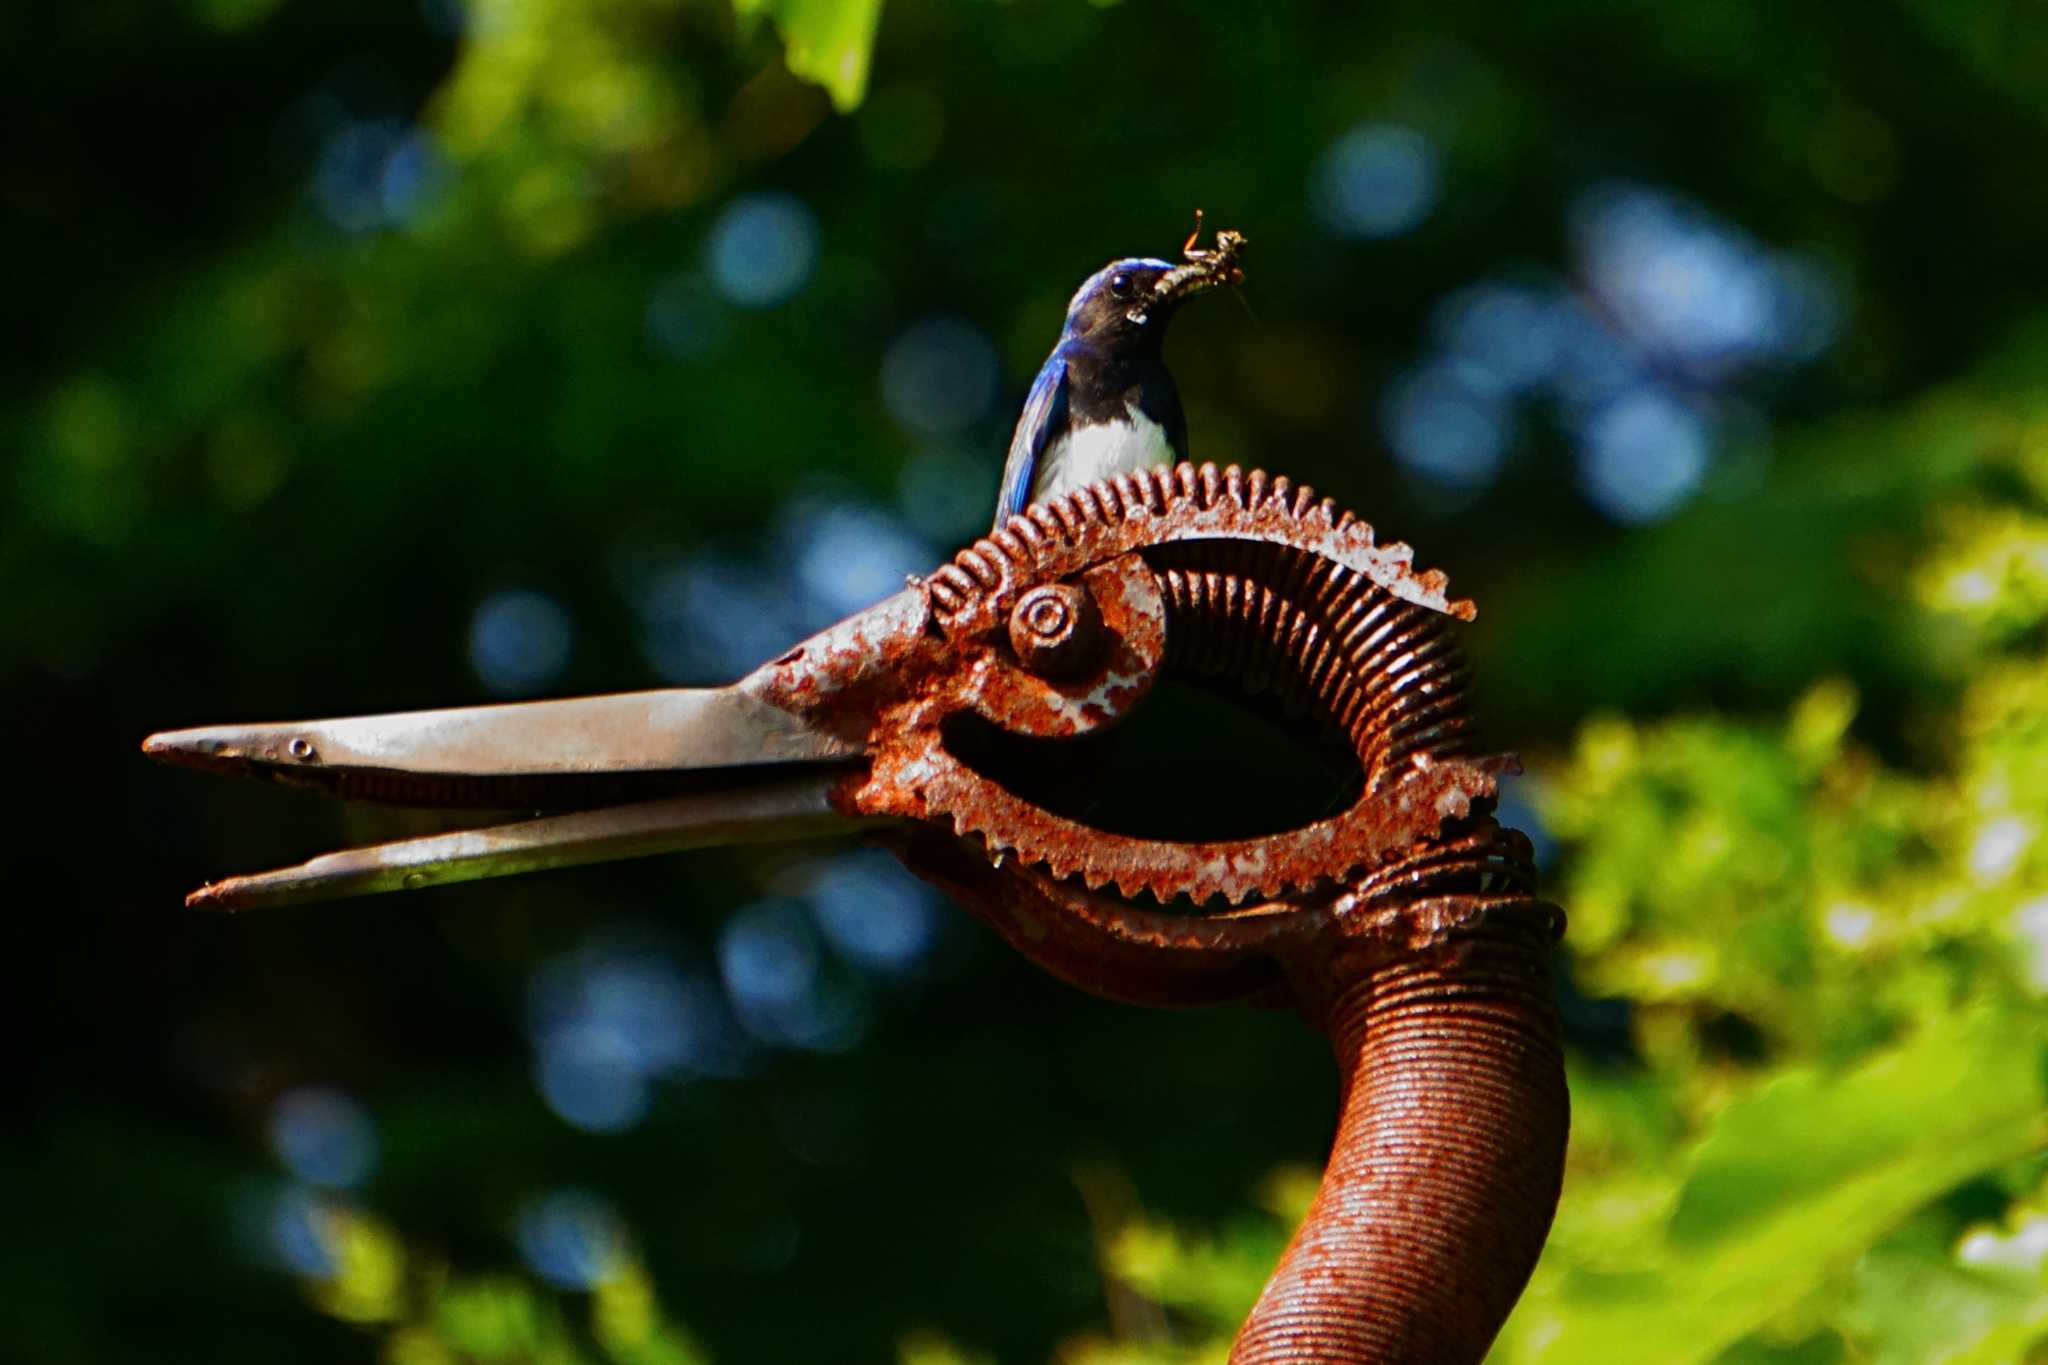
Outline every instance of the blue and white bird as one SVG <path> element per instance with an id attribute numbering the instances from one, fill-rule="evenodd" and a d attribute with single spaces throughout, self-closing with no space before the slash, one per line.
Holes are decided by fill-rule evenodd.
<path id="1" fill-rule="evenodd" d="M 1116 260 L 1086 279 L 1070 301 L 1061 338 L 1037 375 L 1013 433 L 1003 474 L 995 521 L 998 528 L 1030 504 L 1095 481 L 1187 459 L 1186 420 L 1175 384 L 1161 354 L 1165 330 L 1181 302 L 1201 290 L 1243 279 L 1236 259 L 1245 242 L 1241 233 L 1219 232 L 1215 251 L 1195 250 L 1191 236 L 1180 265 L 1149 257 Z"/>

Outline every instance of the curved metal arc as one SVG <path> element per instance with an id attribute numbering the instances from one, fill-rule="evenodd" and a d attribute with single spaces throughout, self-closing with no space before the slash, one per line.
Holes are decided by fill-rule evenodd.
<path id="1" fill-rule="evenodd" d="M 935 741 L 900 750 L 884 749 L 852 796 L 859 810 L 909 819 L 935 807 L 946 812 L 958 834 L 978 836 L 996 858 L 1014 857 L 1059 879 L 1072 879 L 1092 892 L 1113 886 L 1126 899 L 1148 894 L 1163 903 L 1195 886 L 1233 906 L 1333 885 L 1339 878 L 1376 865 L 1471 811 L 1473 802 L 1492 798 L 1508 759 L 1442 762 L 1366 793 L 1342 813 L 1295 829 L 1234 840 L 1179 842 L 1112 833 L 1038 807 L 961 762 Z M 1076 909 L 1076 916 L 1105 934 L 1166 944 L 1188 924 L 1212 920 L 1151 912 L 1126 904 L 1113 913 Z"/>
<path id="2" fill-rule="evenodd" d="M 1440 570 L 1414 570 L 1412 548 L 1401 542 L 1378 543 L 1374 529 L 1305 486 L 1259 471 L 1185 464 L 1095 483 L 1028 508 L 962 552 L 928 579 L 940 624 L 948 629 L 986 630 L 1027 581 L 1066 577 L 1116 555 L 1169 544 L 1206 539 L 1266 543 L 1311 553 L 1359 574 L 1403 600 L 1456 619 L 1471 620 L 1477 612 L 1470 600 L 1447 597 L 1448 579 Z"/>

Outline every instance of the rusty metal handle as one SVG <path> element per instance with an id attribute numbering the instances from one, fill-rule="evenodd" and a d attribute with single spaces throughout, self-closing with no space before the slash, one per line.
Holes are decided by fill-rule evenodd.
<path id="1" fill-rule="evenodd" d="M 1318 1194 L 1232 1348 L 1232 1365 L 1276 1365 L 1281 1362 L 1461 1365 L 1480 1362 L 1531 1273 L 1547 1235 L 1562 1177 L 1568 1110 L 1558 1031 L 1543 969 L 1550 938 L 1527 925 L 1494 923 L 1427 953 L 1383 962 L 1335 998 L 1325 1022 L 1340 1064 L 1343 1098 L 1338 1132 Z"/>

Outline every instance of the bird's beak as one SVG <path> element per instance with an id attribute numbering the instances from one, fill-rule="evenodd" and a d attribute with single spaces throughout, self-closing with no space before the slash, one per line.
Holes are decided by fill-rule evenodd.
<path id="1" fill-rule="evenodd" d="M 1242 233 L 1224 229 L 1217 234 L 1215 248 L 1205 250 L 1189 246 L 1183 250 L 1183 263 L 1164 274 L 1153 284 L 1152 299 L 1153 306 L 1176 303 L 1189 296 L 1218 286 L 1240 284 L 1244 278 L 1241 259 L 1247 240 Z"/>
<path id="2" fill-rule="evenodd" d="M 330 796 L 408 806 L 545 813 L 520 822 L 421 837 L 329 854 L 295 867 L 222 880 L 192 893 L 188 905 L 225 910 L 292 904 L 715 845 L 839 833 L 879 822 L 855 813 L 838 793 L 866 756 L 875 684 L 918 647 L 927 625 L 927 598 L 908 589 L 812 638 L 731 685 L 291 723 L 217 726 L 159 733 L 144 740 L 144 753 L 170 763 L 319 791 Z"/>

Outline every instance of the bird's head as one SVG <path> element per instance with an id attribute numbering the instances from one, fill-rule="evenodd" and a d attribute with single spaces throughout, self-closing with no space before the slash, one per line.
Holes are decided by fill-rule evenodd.
<path id="1" fill-rule="evenodd" d="M 1148 339 L 1156 342 L 1180 303 L 1194 294 L 1221 284 L 1238 282 L 1242 277 L 1233 252 L 1201 253 L 1178 265 L 1157 258 L 1127 258 L 1113 261 L 1084 281 L 1069 303 L 1064 332 L 1068 338 L 1083 337 L 1103 343 L 1129 345 Z"/>

